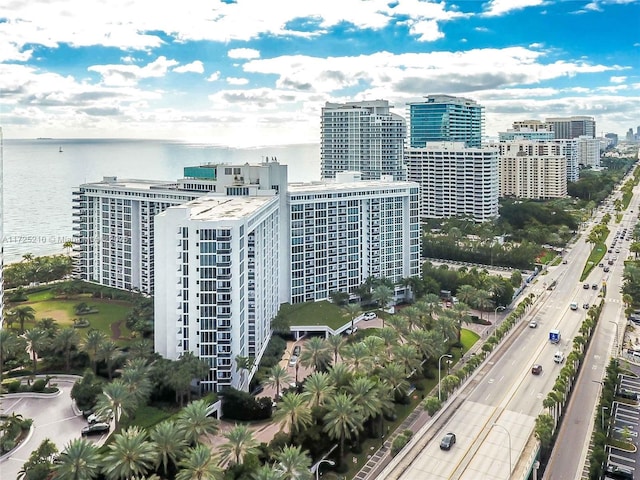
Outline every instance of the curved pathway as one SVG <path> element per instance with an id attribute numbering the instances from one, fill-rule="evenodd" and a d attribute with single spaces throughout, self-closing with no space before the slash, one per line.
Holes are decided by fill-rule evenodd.
<path id="1" fill-rule="evenodd" d="M 25 441 L 15 449 L 0 460 L 0 472 L 3 479 L 15 479 L 32 452 L 47 438 L 55 443 L 59 451 L 63 450 L 66 444 L 71 440 L 80 437 L 80 431 L 87 423 L 80 413 L 74 410 L 74 404 L 70 396 L 71 389 L 77 378 L 69 376 L 52 377 L 51 384 L 56 384 L 60 390 L 57 394 L 46 395 L 38 394 L 38 398 L 30 394 L 23 394 L 3 395 L 0 399 L 0 413 L 8 415 L 15 413 L 33 419 L 32 429 Z M 103 437 L 89 437 L 97 440 L 103 440 Z"/>

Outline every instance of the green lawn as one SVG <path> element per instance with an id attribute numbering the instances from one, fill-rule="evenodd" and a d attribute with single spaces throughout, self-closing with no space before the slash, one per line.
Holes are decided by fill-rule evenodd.
<path id="1" fill-rule="evenodd" d="M 466 352 L 480 339 L 479 335 L 473 331 L 466 329 L 462 329 L 461 336 L 461 342 L 463 346 L 463 351 Z"/>
<path id="2" fill-rule="evenodd" d="M 586 263 L 579 281 L 584 281 L 590 273 L 592 269 L 600 263 L 604 257 L 607 251 L 607 246 L 603 243 L 597 243 L 593 248 Z"/>
<path id="3" fill-rule="evenodd" d="M 113 335 L 112 327 L 114 323 L 120 322 L 120 335 L 118 339 L 113 339 L 120 345 L 128 343 L 130 336 L 130 331 L 126 328 L 125 321 L 132 307 L 131 302 L 92 298 L 90 295 L 78 295 L 73 298 L 54 298 L 50 290 L 29 295 L 29 300 L 18 305 L 23 306 L 31 306 L 35 311 L 35 319 L 52 318 L 62 327 L 73 326 L 73 318 L 78 318 L 74 310 L 76 304 L 83 302 L 98 312 L 82 316 L 90 321 L 90 327 L 77 329 L 82 338 L 91 327 L 105 332 L 111 339 Z M 32 325 L 26 324 L 27 329 Z"/>
<path id="4" fill-rule="evenodd" d="M 297 326 L 328 326 L 333 329 L 337 329 L 351 320 L 346 310 L 341 308 L 334 304 L 326 301 L 319 302 L 308 302 L 294 305 L 288 304 L 282 304 L 279 314 L 289 321 L 290 325 Z"/>

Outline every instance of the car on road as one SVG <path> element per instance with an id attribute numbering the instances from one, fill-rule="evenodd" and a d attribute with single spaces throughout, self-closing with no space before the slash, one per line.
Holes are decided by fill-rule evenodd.
<path id="1" fill-rule="evenodd" d="M 534 364 L 531 369 L 531 373 L 534 375 L 540 375 L 542 372 L 542 366 L 539 364 Z"/>
<path id="2" fill-rule="evenodd" d="M 365 312 L 363 316 L 363 319 L 366 321 L 372 320 L 376 318 L 377 316 L 375 312 Z"/>
<path id="3" fill-rule="evenodd" d="M 562 261 L 562 264 L 567 264 L 568 262 L 566 259 Z"/>
<path id="4" fill-rule="evenodd" d="M 590 306 L 589 303 L 584 303 L 583 305 L 583 309 L 589 309 Z"/>
<path id="5" fill-rule="evenodd" d="M 529 322 L 529 328 L 537 328 L 538 323 L 537 320 L 534 319 Z"/>
<path id="6" fill-rule="evenodd" d="M 295 356 L 299 356 L 301 352 L 301 346 L 299 345 L 295 345 L 297 346 L 294 346 L 292 354 Z"/>
<path id="7" fill-rule="evenodd" d="M 597 290 L 598 289 L 598 285 L 595 283 L 594 282 L 591 286 L 591 287 L 593 290 Z"/>
<path id="8" fill-rule="evenodd" d="M 588 283 L 584 283 L 583 285 L 583 289 L 589 289 L 590 287 Z"/>
<path id="9" fill-rule="evenodd" d="M 610 271 L 610 267 L 609 266 L 605 266 L 603 270 L 604 272 L 608 272 Z"/>
<path id="10" fill-rule="evenodd" d="M 565 356 L 564 358 L 564 353 L 560 351 L 557 351 L 554 355 L 554 362 L 560 364 L 564 362 Z"/>
<path id="11" fill-rule="evenodd" d="M 298 360 L 298 356 L 296 355 L 292 355 L 289 361 L 289 366 L 292 367 L 296 366 Z"/>
<path id="12" fill-rule="evenodd" d="M 110 431 L 110 425 L 102 422 L 97 422 L 99 423 L 94 423 L 85 427 L 81 431 L 81 435 L 84 436 L 98 435 L 106 433 Z"/>
<path id="13" fill-rule="evenodd" d="M 620 253 L 620 249 L 616 249 L 615 252 L 616 253 L 620 254 L 618 253 Z"/>
<path id="14" fill-rule="evenodd" d="M 608 265 L 613 265 L 614 263 L 615 262 L 611 259 L 608 260 Z"/>
<path id="15" fill-rule="evenodd" d="M 449 432 L 445 434 L 440 443 L 440 449 L 443 450 L 450 450 L 450 449 L 456 442 L 456 436 L 453 432 Z"/>

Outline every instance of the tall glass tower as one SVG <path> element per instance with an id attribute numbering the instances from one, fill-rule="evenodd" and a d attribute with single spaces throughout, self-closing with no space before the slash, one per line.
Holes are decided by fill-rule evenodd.
<path id="1" fill-rule="evenodd" d="M 484 124 L 484 107 L 469 99 L 444 95 L 428 95 L 424 101 L 408 103 L 409 111 L 409 122 L 410 144 L 411 148 L 424 148 L 427 142 L 463 142 L 466 147 L 481 147 Z"/>

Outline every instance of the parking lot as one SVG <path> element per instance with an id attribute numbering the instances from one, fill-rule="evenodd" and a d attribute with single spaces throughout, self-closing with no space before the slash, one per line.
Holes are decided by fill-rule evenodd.
<path id="1" fill-rule="evenodd" d="M 640 458 L 637 451 L 638 443 L 638 433 L 640 430 L 640 412 L 637 400 L 627 399 L 628 403 L 621 401 L 613 401 L 610 430 L 610 436 L 615 439 L 633 444 L 636 448 L 635 452 L 625 451 L 610 445 L 607 448 L 607 464 L 627 468 L 635 472 L 639 468 L 638 465 Z M 623 391 L 627 395 L 631 394 L 640 395 L 640 379 L 636 377 L 625 375 L 620 375 L 620 383 L 618 391 Z"/>

